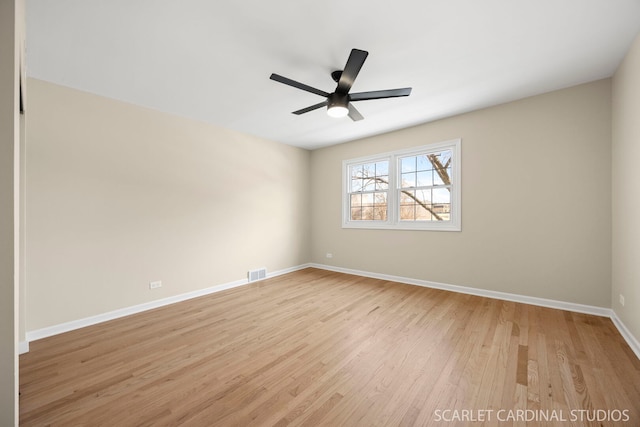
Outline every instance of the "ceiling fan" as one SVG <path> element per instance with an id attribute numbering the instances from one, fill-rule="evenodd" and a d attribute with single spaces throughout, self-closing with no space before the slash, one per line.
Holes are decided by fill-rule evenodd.
<path id="1" fill-rule="evenodd" d="M 331 77 L 337 84 L 335 91 L 330 93 L 324 91 L 290 79 L 274 73 L 270 75 L 270 79 L 305 91 L 319 95 L 327 99 L 322 102 L 293 112 L 293 114 L 300 115 L 326 106 L 328 115 L 332 117 L 343 117 L 348 115 L 353 121 L 357 121 L 365 119 L 360 113 L 352 104 L 352 102 L 359 101 L 397 97 L 409 96 L 411 92 L 412 88 L 405 88 L 352 93 L 351 95 L 349 92 L 356 78 L 368 55 L 367 51 L 356 49 L 352 49 L 346 64 L 343 70 L 339 70 L 331 72 Z"/>

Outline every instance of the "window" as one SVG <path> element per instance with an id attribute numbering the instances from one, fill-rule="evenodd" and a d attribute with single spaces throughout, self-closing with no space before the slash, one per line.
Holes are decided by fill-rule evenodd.
<path id="1" fill-rule="evenodd" d="M 343 228 L 368 228 L 458 231 L 461 229 L 460 196 L 460 140 L 454 140 L 381 155 L 343 161 Z"/>
<path id="2" fill-rule="evenodd" d="M 388 202 L 389 176 L 389 163 L 386 159 L 378 162 L 374 162 L 352 165 L 350 169 L 350 218 L 353 220 L 375 220 L 386 221 L 388 216 L 387 209 Z"/>

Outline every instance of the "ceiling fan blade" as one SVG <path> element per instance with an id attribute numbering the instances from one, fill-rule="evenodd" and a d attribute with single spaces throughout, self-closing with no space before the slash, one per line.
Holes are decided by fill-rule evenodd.
<path id="1" fill-rule="evenodd" d="M 322 96 L 327 97 L 329 96 L 329 93 L 312 87 L 307 85 L 290 79 L 274 73 L 271 73 L 270 79 L 293 87 L 312 93 Z"/>
<path id="2" fill-rule="evenodd" d="M 359 101 L 366 100 L 387 98 L 409 96 L 411 92 L 412 88 L 400 88 L 402 89 L 381 90 L 377 91 L 361 92 L 348 95 L 351 101 Z"/>
<path id="3" fill-rule="evenodd" d="M 324 101 L 322 102 L 305 108 L 292 112 L 292 114 L 300 115 L 320 108 L 324 107 L 328 105 L 328 101 Z"/>
<path id="4" fill-rule="evenodd" d="M 348 93 L 352 86 L 368 55 L 367 51 L 356 49 L 352 49 L 349 57 L 344 69 L 341 74 L 337 87 L 336 92 L 343 93 Z"/>
<path id="5" fill-rule="evenodd" d="M 353 105 L 349 103 L 348 106 L 348 111 L 349 109 L 348 116 L 354 121 L 359 121 L 364 119 L 364 118 L 361 114 Z"/>

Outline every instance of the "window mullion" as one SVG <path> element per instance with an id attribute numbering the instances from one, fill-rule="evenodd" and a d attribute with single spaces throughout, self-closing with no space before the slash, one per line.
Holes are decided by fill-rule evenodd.
<path id="1" fill-rule="evenodd" d="M 388 212 L 390 224 L 393 225 L 397 224 L 397 220 L 398 216 L 397 207 L 399 204 L 397 195 L 396 191 L 397 183 L 397 156 L 393 155 L 389 157 L 389 197 Z"/>

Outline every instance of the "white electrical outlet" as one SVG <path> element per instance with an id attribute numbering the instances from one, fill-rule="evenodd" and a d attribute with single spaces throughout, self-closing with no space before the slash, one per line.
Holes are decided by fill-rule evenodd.
<path id="1" fill-rule="evenodd" d="M 149 289 L 156 289 L 162 287 L 162 282 L 160 281 L 153 281 L 149 283 Z"/>
<path id="2" fill-rule="evenodd" d="M 619 301 L 622 307 L 623 306 L 625 305 L 625 299 L 623 295 L 621 294 L 619 294 Z"/>
<path id="3" fill-rule="evenodd" d="M 326 258 L 331 258 L 333 257 L 332 253 L 326 253 Z"/>

